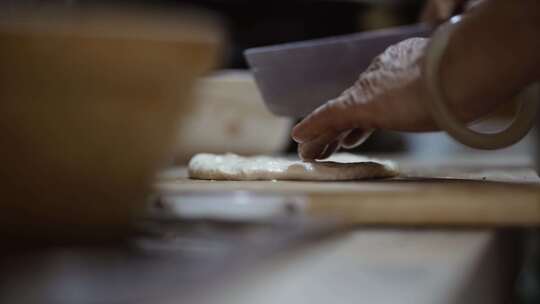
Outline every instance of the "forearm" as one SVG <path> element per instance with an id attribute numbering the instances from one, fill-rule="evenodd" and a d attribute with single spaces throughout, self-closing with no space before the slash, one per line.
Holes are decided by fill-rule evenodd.
<path id="1" fill-rule="evenodd" d="M 534 0 L 489 0 L 475 8 L 456 28 L 441 63 L 441 78 L 446 95 L 456 115 L 468 121 L 485 114 L 500 104 L 509 100 L 525 86 L 534 81 L 540 79 L 540 1 Z"/>

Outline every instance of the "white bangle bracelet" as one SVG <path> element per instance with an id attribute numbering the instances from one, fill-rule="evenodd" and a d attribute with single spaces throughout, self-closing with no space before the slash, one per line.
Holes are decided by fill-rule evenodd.
<path id="1" fill-rule="evenodd" d="M 451 19 L 448 23 L 441 26 L 433 35 L 426 53 L 426 57 L 424 74 L 427 88 L 431 97 L 427 104 L 433 119 L 441 130 L 445 131 L 456 140 L 470 147 L 481 149 L 497 149 L 507 147 L 521 140 L 528 132 L 534 124 L 540 101 L 540 83 L 535 83 L 527 87 L 516 97 L 520 103 L 519 108 L 515 117 L 511 124 L 505 129 L 497 133 L 480 133 L 470 129 L 452 114 L 447 104 L 447 99 L 443 93 L 440 74 L 440 63 L 449 42 L 452 33 L 456 25 L 460 20 L 459 15 Z"/>

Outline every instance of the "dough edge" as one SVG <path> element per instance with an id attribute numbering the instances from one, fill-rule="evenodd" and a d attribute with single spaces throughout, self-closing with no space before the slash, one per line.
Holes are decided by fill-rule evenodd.
<path id="1" fill-rule="evenodd" d="M 302 181 L 346 181 L 376 179 L 390 178 L 399 176 L 398 166 L 392 161 L 368 158 L 347 153 L 340 153 L 326 160 L 314 162 L 307 162 L 295 161 L 281 157 L 261 156 L 245 157 L 230 153 L 224 154 L 215 154 L 201 153 L 192 157 L 188 167 L 188 175 L 190 179 L 209 180 L 252 181 L 277 180 Z M 223 164 L 219 165 L 219 161 L 225 159 L 249 163 L 243 168 L 223 168 Z M 270 168 L 253 168 L 256 161 L 275 161 L 282 167 L 277 170 Z"/>

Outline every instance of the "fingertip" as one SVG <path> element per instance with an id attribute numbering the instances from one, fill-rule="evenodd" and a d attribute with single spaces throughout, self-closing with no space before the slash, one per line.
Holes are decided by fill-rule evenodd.
<path id="1" fill-rule="evenodd" d="M 338 134 L 332 133 L 324 133 L 313 140 L 307 141 L 299 144 L 299 154 L 302 159 L 307 160 L 311 160 L 320 159 L 321 157 L 327 150 L 329 145 L 336 141 Z"/>
<path id="2" fill-rule="evenodd" d="M 298 151 L 300 158 L 304 161 L 313 161 L 321 157 L 319 156 L 323 154 L 324 154 L 327 149 L 328 145 L 320 145 L 310 142 L 306 143 L 303 143 L 299 145 Z"/>
<path id="3" fill-rule="evenodd" d="M 308 142 L 314 140 L 329 129 L 331 129 L 333 122 L 335 121 L 333 113 L 329 111 L 328 102 L 317 108 L 311 113 L 295 125 L 291 133 L 292 139 L 298 143 Z"/>
<path id="4" fill-rule="evenodd" d="M 301 132 L 302 127 L 301 125 L 302 121 L 294 126 L 291 132 L 291 138 L 297 143 L 303 143 L 305 140 L 303 136 L 302 135 L 302 130 Z"/>
<path id="5" fill-rule="evenodd" d="M 313 141 L 317 139 L 325 133 L 333 133 L 338 134 L 343 131 L 350 129 L 355 124 L 356 118 L 350 112 L 356 110 L 350 106 L 349 97 L 347 96 L 341 96 L 332 100 L 331 100 L 320 106 L 296 125 L 294 127 L 291 133 L 291 136 L 294 141 L 298 143 L 303 143 Z"/>
<path id="6" fill-rule="evenodd" d="M 295 125 L 291 133 L 291 136 L 295 142 L 300 143 L 311 141 L 315 139 L 321 135 L 318 126 L 319 123 L 317 118 L 313 115 L 309 115 L 301 121 Z"/>

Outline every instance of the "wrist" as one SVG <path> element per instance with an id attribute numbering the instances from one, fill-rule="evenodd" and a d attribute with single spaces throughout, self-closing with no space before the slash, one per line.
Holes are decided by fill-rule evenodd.
<path id="1" fill-rule="evenodd" d="M 540 78 L 540 41 L 539 37 L 540 29 L 540 1 L 534 0 L 517 0 L 513 1 L 499 0 L 493 0 L 493 11 L 498 9 L 501 23 L 497 28 L 504 28 L 504 31 L 499 30 L 501 33 L 499 43 L 510 51 L 515 59 L 515 70 L 520 70 L 521 75 L 520 82 L 523 86 Z"/>
<path id="2" fill-rule="evenodd" d="M 540 37 L 539 39 L 540 31 L 540 1 L 534 0 L 520 0 L 514 2 L 514 20 L 519 21 L 515 23 L 516 27 L 514 31 L 521 37 L 523 54 L 516 54 L 516 56 L 526 56 L 523 61 L 527 60 L 530 68 L 528 71 L 528 75 L 533 75 L 534 80 L 540 80 Z"/>
<path id="3" fill-rule="evenodd" d="M 516 1 L 498 0 L 490 0 L 482 3 L 463 19 L 453 31 L 441 62 L 440 76 L 442 80 L 444 94 L 448 97 L 449 105 L 456 115 L 466 121 L 470 121 L 488 114 L 499 105 L 508 101 L 524 87 L 540 77 L 540 42 L 538 38 L 540 18 L 538 18 L 540 1 L 534 0 L 520 0 Z"/>
<path id="4" fill-rule="evenodd" d="M 515 58 L 503 45 L 498 45 L 492 50 L 488 49 L 486 56 L 489 60 L 483 63 L 484 68 L 474 82 L 469 82 L 473 86 L 479 85 L 481 89 L 476 88 L 468 91 L 482 94 L 479 98 L 486 98 L 487 102 L 478 100 L 470 105 L 466 99 L 462 99 L 457 103 L 448 102 L 448 99 L 444 93 L 440 73 L 441 63 L 451 37 L 459 28 L 458 24 L 447 23 L 437 31 L 431 41 L 425 58 L 424 67 L 426 88 L 430 94 L 430 98 L 426 105 L 435 121 L 440 128 L 446 131 L 457 140 L 469 146 L 484 149 L 494 149 L 506 147 L 515 143 L 526 135 L 534 123 L 538 105 L 535 94 L 537 86 L 530 86 L 517 97 L 521 101 L 521 105 L 514 121 L 507 129 L 497 133 L 484 134 L 468 129 L 467 125 L 456 113 L 455 109 L 459 109 L 458 105 L 469 107 L 469 112 L 473 113 L 479 109 L 478 114 L 487 109 L 491 111 L 496 103 L 490 101 L 490 92 L 497 91 L 492 97 L 500 98 L 513 90 L 520 89 L 518 80 L 523 76 L 523 69 L 518 67 L 523 65 L 523 58 L 518 57 L 503 64 L 501 69 L 497 65 L 500 61 L 492 62 L 494 58 L 502 59 Z M 509 79 L 504 79 L 506 75 L 499 72 L 507 72 L 508 64 L 518 66 L 510 75 L 509 86 L 502 90 L 496 87 L 486 88 L 486 84 L 502 84 Z M 467 91 L 467 86 L 451 87 L 457 90 L 462 94 Z M 450 78 L 451 84 L 459 83 L 459 79 Z M 490 61 L 495 65 L 494 69 L 487 65 Z M 481 62 L 482 58 L 477 55 L 476 59 Z M 487 45 L 493 45 L 491 40 Z M 474 107 L 482 104 L 480 108 Z M 525 63 L 529 63 L 525 58 Z M 473 67 L 478 68 L 482 65 Z"/>

